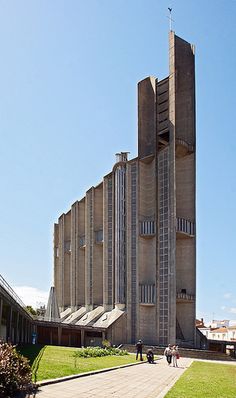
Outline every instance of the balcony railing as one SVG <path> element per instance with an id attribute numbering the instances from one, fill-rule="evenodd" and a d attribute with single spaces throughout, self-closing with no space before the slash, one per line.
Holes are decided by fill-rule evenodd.
<path id="1" fill-rule="evenodd" d="M 175 140 L 176 146 L 176 156 L 179 157 L 185 156 L 192 153 L 194 150 L 194 146 L 191 144 L 185 141 L 184 139 L 180 138 L 176 138 L 176 142 Z"/>
<path id="2" fill-rule="evenodd" d="M 176 221 L 176 231 L 190 236 L 193 237 L 195 234 L 195 223 L 189 220 L 187 220 L 183 218 L 177 218 Z"/>
<path id="3" fill-rule="evenodd" d="M 177 300 L 184 301 L 193 301 L 195 300 L 195 296 L 191 294 L 186 293 L 188 292 L 180 291 L 182 292 L 177 292 L 176 295 Z"/>
<path id="4" fill-rule="evenodd" d="M 155 285 L 153 284 L 140 284 L 139 287 L 139 300 L 140 304 L 150 305 L 154 305 L 155 303 Z"/>
<path id="5" fill-rule="evenodd" d="M 156 228 L 155 221 L 140 221 L 140 234 L 141 236 L 152 237 L 156 232 Z"/>

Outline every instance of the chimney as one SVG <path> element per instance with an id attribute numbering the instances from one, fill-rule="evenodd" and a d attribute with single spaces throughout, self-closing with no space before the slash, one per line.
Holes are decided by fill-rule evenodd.
<path id="1" fill-rule="evenodd" d="M 119 152 L 121 153 L 117 153 L 115 154 L 116 158 L 116 163 L 120 162 L 124 162 L 128 161 L 128 156 L 129 152 Z"/>

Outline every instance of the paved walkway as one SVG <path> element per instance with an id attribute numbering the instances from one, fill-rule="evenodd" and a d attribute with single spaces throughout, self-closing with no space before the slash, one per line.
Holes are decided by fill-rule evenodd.
<path id="1" fill-rule="evenodd" d="M 106 398 L 110 397 L 117 398 L 162 398 L 193 361 L 189 358 L 179 358 L 179 368 L 169 367 L 164 357 L 154 364 L 142 363 L 140 365 L 117 369 L 112 371 L 92 375 L 58 383 L 40 387 L 36 395 L 37 398 L 57 398 L 61 397 L 66 398 L 96 398 L 94 397 Z"/>

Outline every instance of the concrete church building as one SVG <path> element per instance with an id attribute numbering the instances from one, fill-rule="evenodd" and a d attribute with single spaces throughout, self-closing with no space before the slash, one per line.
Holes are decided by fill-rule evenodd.
<path id="1" fill-rule="evenodd" d="M 195 84 L 194 47 L 170 30 L 169 37 L 169 76 L 159 81 L 154 77 L 148 77 L 138 83 L 138 157 L 129 160 L 127 152 L 116 153 L 116 161 L 110 173 L 104 177 L 100 184 L 89 189 L 83 198 L 75 202 L 67 213 L 60 216 L 54 230 L 54 282 L 60 313 L 67 314 L 72 323 L 81 329 L 81 344 L 95 342 L 107 337 L 113 344 L 132 343 L 141 338 L 145 344 L 164 345 L 177 342 L 182 345 L 195 346 L 196 257 L 195 206 Z"/>

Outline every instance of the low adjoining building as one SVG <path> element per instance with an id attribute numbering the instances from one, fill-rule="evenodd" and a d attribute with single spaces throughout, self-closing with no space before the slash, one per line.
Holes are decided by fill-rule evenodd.
<path id="1" fill-rule="evenodd" d="M 0 274 L 0 339 L 9 342 L 16 344 L 21 343 L 32 343 L 32 335 L 35 329 L 34 326 L 34 320 L 31 314 L 27 310 L 25 305 L 6 281 Z"/>

